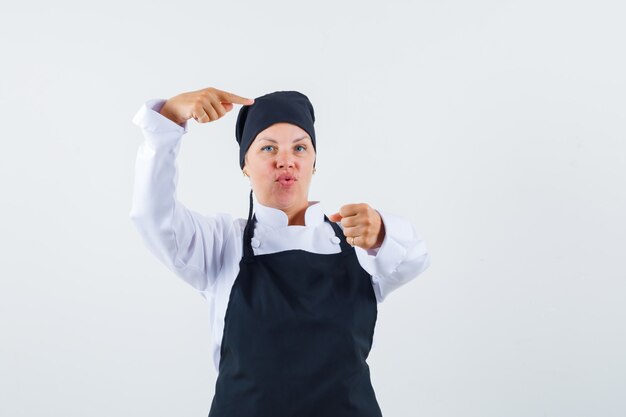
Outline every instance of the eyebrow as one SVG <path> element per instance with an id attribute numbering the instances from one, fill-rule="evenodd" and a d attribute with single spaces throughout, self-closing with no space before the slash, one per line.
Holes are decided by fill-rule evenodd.
<path id="1" fill-rule="evenodd" d="M 258 140 L 264 140 L 272 142 L 277 143 L 277 141 L 273 139 L 269 138 L 261 138 Z M 305 137 L 298 138 L 293 140 L 293 142 L 296 142 L 305 139 L 309 138 L 309 136 L 303 136 Z"/>

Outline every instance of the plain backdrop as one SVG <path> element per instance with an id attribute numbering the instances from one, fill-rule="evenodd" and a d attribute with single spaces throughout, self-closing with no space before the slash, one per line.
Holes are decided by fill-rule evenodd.
<path id="1" fill-rule="evenodd" d="M 426 241 L 433 265 L 425 272 L 391 294 L 379 307 L 377 342 L 368 359 L 375 391 L 385 417 L 543 417 L 624 416 L 626 412 L 626 269 L 624 262 L 626 245 L 625 6 L 620 1 L 352 1 L 348 2 L 238 1 L 115 1 L 97 2 L 4 2 L 0 8 L 1 217 L 0 326 L 0 416 L 41 416 L 207 416 L 216 377 L 209 351 L 210 333 L 206 301 L 149 253 L 129 219 L 136 151 L 144 137 L 131 119 L 145 101 L 212 86 L 249 98 L 291 88 L 305 93 L 315 106 L 318 162 L 309 197 L 334 212 L 343 204 L 362 202 L 407 217 Z M 239 105 L 216 123 L 199 124 L 191 120 L 179 154 L 178 198 L 190 208 L 208 214 L 221 211 L 247 217 L 249 182 L 240 172 L 234 130 Z"/>

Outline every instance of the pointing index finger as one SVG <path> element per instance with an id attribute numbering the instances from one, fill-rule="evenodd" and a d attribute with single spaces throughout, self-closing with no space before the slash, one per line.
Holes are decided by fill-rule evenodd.
<path id="1" fill-rule="evenodd" d="M 246 105 L 250 105 L 254 103 L 254 99 L 250 99 L 242 97 L 232 93 L 227 92 L 223 91 L 225 92 L 222 92 L 223 98 L 225 98 L 228 102 L 238 104 Z"/>
<path id="2" fill-rule="evenodd" d="M 361 204 L 356 203 L 358 204 L 346 204 L 341 207 L 339 211 L 343 218 L 344 217 L 349 217 L 358 214 L 359 210 Z"/>

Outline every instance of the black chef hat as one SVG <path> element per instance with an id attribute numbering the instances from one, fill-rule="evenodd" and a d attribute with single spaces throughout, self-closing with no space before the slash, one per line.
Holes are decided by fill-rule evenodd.
<path id="1" fill-rule="evenodd" d="M 240 166 L 243 170 L 245 162 L 245 154 L 259 132 L 276 123 L 283 122 L 297 125 L 307 132 L 316 151 L 316 146 L 314 126 L 315 117 L 313 107 L 307 96 L 297 91 L 277 91 L 255 98 L 253 105 L 243 105 L 238 113 L 235 136 L 240 148 Z"/>

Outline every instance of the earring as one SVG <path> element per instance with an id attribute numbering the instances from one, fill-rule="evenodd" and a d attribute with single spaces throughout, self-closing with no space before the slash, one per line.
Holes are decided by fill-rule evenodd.
<path id="1" fill-rule="evenodd" d="M 242 170 L 243 175 L 244 177 L 248 177 L 248 176 L 244 170 Z"/>
<path id="2" fill-rule="evenodd" d="M 315 174 L 316 170 L 315 166 L 313 169 L 313 174 Z"/>

